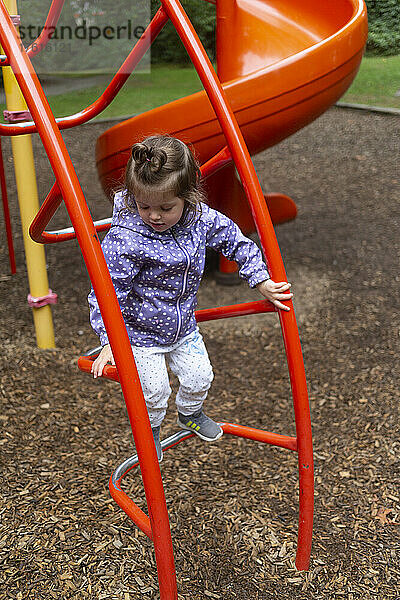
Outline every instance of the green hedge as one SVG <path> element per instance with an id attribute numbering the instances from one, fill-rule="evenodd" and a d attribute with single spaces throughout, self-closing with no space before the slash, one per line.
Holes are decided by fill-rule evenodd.
<path id="1" fill-rule="evenodd" d="M 400 0 L 366 0 L 368 12 L 369 26 L 369 33 L 367 47 L 367 53 L 377 55 L 391 55 L 400 54 Z"/>
<path id="2" fill-rule="evenodd" d="M 215 59 L 215 6 L 207 2 L 199 0 L 181 0 L 182 5 L 194 26 L 198 35 L 206 50 L 211 61 Z M 190 60 L 184 47 L 172 24 L 169 22 L 163 29 L 154 42 L 151 49 L 151 57 L 152 63 L 169 62 L 173 62 L 177 64 L 189 64 Z M 151 0 L 152 17 L 160 6 L 159 0 Z"/>

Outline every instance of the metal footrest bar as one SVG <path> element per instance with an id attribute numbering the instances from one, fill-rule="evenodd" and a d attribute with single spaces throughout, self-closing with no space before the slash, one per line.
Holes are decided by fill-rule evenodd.
<path id="1" fill-rule="evenodd" d="M 121 488 L 121 481 L 132 469 L 139 465 L 139 459 L 137 455 L 133 455 L 118 466 L 110 478 L 109 483 L 110 494 L 120 507 L 139 528 L 151 539 L 153 539 L 153 534 L 149 517 L 137 506 Z M 181 431 L 160 442 L 163 450 L 169 449 L 184 440 L 194 436 L 192 432 Z"/>
<path id="2" fill-rule="evenodd" d="M 139 457 L 135 454 L 127 459 L 116 468 L 111 477 L 112 485 L 118 489 L 120 489 L 120 481 L 127 475 L 130 470 L 139 465 Z M 160 442 L 163 451 L 171 448 L 175 446 L 184 440 L 194 436 L 195 434 L 184 430 L 180 430 L 182 431 L 177 432 L 171 436 Z"/>
<path id="3" fill-rule="evenodd" d="M 54 243 L 68 241 L 72 240 L 76 238 L 76 233 L 73 227 L 69 227 L 58 230 L 54 230 L 42 233 L 46 237 L 46 243 Z M 110 218 L 107 218 L 96 221 L 94 221 L 94 225 L 97 232 L 107 231 L 110 227 L 112 219 Z"/>
<path id="4" fill-rule="evenodd" d="M 136 454 L 128 458 L 117 467 L 111 476 L 109 482 L 109 488 L 111 496 L 137 526 L 151 539 L 153 539 L 152 531 L 149 517 L 133 502 L 121 487 L 121 483 L 125 476 L 133 469 L 139 465 L 139 459 Z M 295 451 L 297 451 L 297 439 L 294 437 L 286 436 L 241 425 L 223 422 L 219 423 L 223 430 L 224 434 L 228 434 L 285 448 Z M 192 437 L 196 434 L 183 430 L 175 433 L 161 442 L 161 446 L 163 451 L 167 450 Z"/>

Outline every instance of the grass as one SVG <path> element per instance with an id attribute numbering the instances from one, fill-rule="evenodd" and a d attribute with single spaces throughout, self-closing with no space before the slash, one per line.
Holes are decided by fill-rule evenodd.
<path id="1" fill-rule="evenodd" d="M 157 106 L 162 105 L 178 98 L 186 96 L 202 89 L 201 83 L 194 68 L 189 67 L 185 68 L 177 66 L 170 65 L 166 66 L 153 66 L 150 73 L 139 73 L 130 77 L 121 91 L 113 101 L 98 117 L 105 118 L 137 114 L 141 113 Z M 49 97 L 49 101 L 54 114 L 58 116 L 63 116 L 77 112 L 97 99 L 111 79 L 111 75 L 101 86 L 97 86 L 82 90 L 78 90 L 71 93 Z"/>
<path id="2" fill-rule="evenodd" d="M 138 114 L 171 101 L 178 98 L 186 96 L 202 89 L 202 85 L 194 68 L 168 65 L 153 66 L 150 73 L 138 73 L 131 76 L 125 84 L 122 90 L 108 107 L 100 114 L 98 118 L 106 118 Z M 97 84 L 83 89 L 77 89 L 61 94 L 47 95 L 53 113 L 58 117 L 62 117 L 76 113 L 92 103 L 101 95 L 113 76 L 109 75 L 100 85 L 97 79 Z M 67 90 L 69 81 L 73 87 L 76 77 L 70 75 L 64 79 Z M 5 104 L 0 103 L 0 111 L 6 108 Z M 44 88 L 46 92 L 46 82 Z"/>
<path id="3" fill-rule="evenodd" d="M 347 102 L 386 107 L 400 108 L 400 96 L 395 96 L 396 92 L 400 91 L 400 56 L 394 56 L 390 57 L 365 57 L 362 62 L 359 72 L 351 87 L 341 100 Z"/>
<path id="4" fill-rule="evenodd" d="M 152 66 L 151 74 L 138 74 L 131 77 L 125 85 L 123 90 L 112 103 L 100 116 L 104 118 L 125 115 L 138 114 L 142 112 L 195 92 L 202 89 L 201 83 L 194 69 L 190 67 L 185 68 L 171 65 Z M 358 75 L 349 90 L 341 100 L 347 102 L 387 107 L 400 108 L 400 96 L 395 96 L 396 92 L 400 90 L 400 56 L 391 57 L 364 57 Z M 50 97 L 50 103 L 56 115 L 62 116 L 76 112 L 91 103 L 102 93 L 104 87 L 95 87 L 67 94 Z"/>
<path id="5" fill-rule="evenodd" d="M 137 73 L 129 79 L 122 90 L 107 109 L 100 114 L 98 118 L 107 118 L 137 114 L 200 90 L 202 86 L 194 68 L 169 65 L 152 66 L 151 73 Z M 342 101 L 354 103 L 388 107 L 400 108 L 400 96 L 394 96 L 400 88 L 400 55 L 391 57 L 364 57 L 358 75 L 347 93 L 342 97 Z M 80 90 L 74 90 L 66 93 L 49 96 L 49 101 L 54 114 L 61 117 L 78 112 L 98 98 L 111 78 L 111 75 L 104 83 Z M 2 110 L 6 107 L 0 104 Z"/>

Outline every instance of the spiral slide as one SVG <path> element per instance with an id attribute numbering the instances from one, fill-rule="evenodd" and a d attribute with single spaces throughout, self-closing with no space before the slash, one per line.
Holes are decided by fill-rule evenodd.
<path id="1" fill-rule="evenodd" d="M 281 141 L 314 120 L 338 100 L 349 87 L 359 68 L 367 35 L 367 20 L 365 6 L 361 0 L 243 0 L 218 0 L 216 4 L 217 57 L 218 75 L 240 126 L 250 153 L 255 154 Z M 114 126 L 98 138 L 96 157 L 99 176 L 106 194 L 120 180 L 132 143 L 146 135 L 157 132 L 168 133 L 193 144 L 203 164 L 226 144 L 221 128 L 205 92 L 202 91 L 141 114 Z M 209 178 L 209 203 L 236 220 L 246 233 L 254 230 L 253 221 L 240 183 L 236 177 L 232 163 Z M 296 216 L 296 206 L 291 199 L 281 194 L 269 194 L 266 198 L 273 223 L 281 223 Z"/>

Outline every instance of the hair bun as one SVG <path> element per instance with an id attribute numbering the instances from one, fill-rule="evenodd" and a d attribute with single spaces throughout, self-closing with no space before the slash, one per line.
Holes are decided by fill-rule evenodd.
<path id="1" fill-rule="evenodd" d="M 148 158 L 148 159 L 150 163 L 153 168 L 152 171 L 156 172 L 160 171 L 167 161 L 167 155 L 165 151 L 161 149 L 157 149 L 153 150 L 151 149 L 152 156 Z"/>
<path id="2" fill-rule="evenodd" d="M 148 148 L 145 144 L 141 143 L 137 143 L 132 146 L 131 154 L 134 161 L 137 165 L 139 165 L 143 164 L 146 160 L 147 156 Z"/>
<path id="3" fill-rule="evenodd" d="M 132 146 L 132 157 L 136 165 L 139 167 L 143 165 L 148 166 L 153 173 L 156 173 L 161 170 L 161 169 L 167 161 L 167 155 L 165 151 L 161 149 L 155 149 L 150 147 L 143 143 L 138 143 Z"/>

